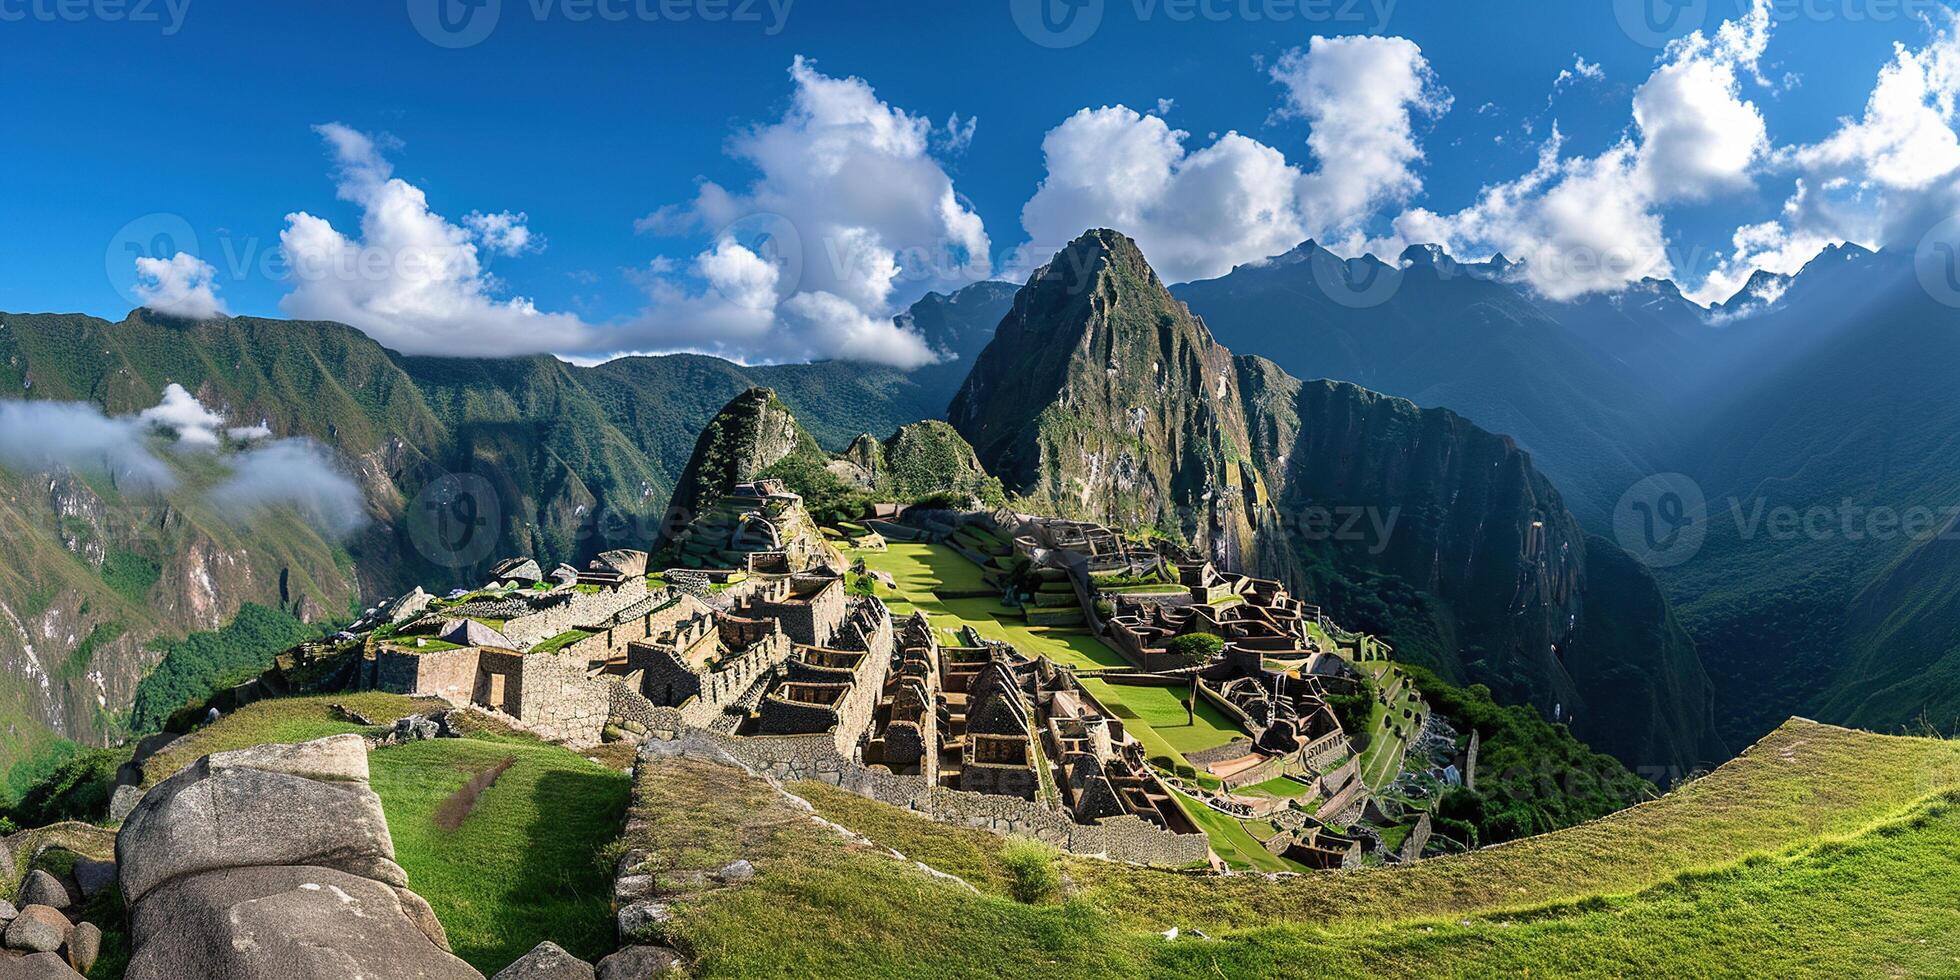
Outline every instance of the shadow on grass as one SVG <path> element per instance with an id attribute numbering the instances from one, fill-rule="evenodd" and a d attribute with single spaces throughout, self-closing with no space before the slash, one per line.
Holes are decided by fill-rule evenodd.
<path id="1" fill-rule="evenodd" d="M 531 792 L 532 818 L 527 828 L 531 845 L 524 850 L 506 897 L 512 908 L 535 910 L 535 921 L 549 932 L 524 944 L 511 958 L 528 951 L 539 940 L 548 938 L 583 959 L 594 961 L 616 948 L 611 905 L 611 870 L 600 857 L 622 833 L 630 786 L 619 774 L 595 768 L 552 769 L 538 777 Z"/>

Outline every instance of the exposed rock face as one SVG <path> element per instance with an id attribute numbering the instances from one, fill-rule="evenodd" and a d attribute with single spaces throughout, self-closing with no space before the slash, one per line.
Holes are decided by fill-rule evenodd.
<path id="1" fill-rule="evenodd" d="M 573 956 L 557 945 L 547 941 L 540 944 L 508 967 L 496 974 L 492 980 L 595 980 L 594 967 Z"/>
<path id="2" fill-rule="evenodd" d="M 665 947 L 645 945 L 631 945 L 599 961 L 596 980 L 647 980 L 665 976 L 685 968 L 686 961 L 674 951 Z"/>
<path id="3" fill-rule="evenodd" d="M 27 905 L 5 930 L 5 945 L 10 949 L 31 953 L 52 952 L 61 949 L 73 927 L 66 917 L 58 910 L 42 905 Z"/>
<path id="4" fill-rule="evenodd" d="M 365 742 L 358 736 L 345 735 L 294 745 L 273 745 L 209 755 L 153 788 L 129 816 L 116 842 L 124 898 L 131 903 L 132 958 L 126 980 L 158 980 L 194 976 L 304 980 L 369 976 L 460 980 L 482 976 L 446 951 L 446 940 L 424 901 L 407 890 L 377 797 L 369 787 Z"/>
<path id="5" fill-rule="evenodd" d="M 23 906 L 41 905 L 65 911 L 73 905 L 73 898 L 64 884 L 46 870 L 36 869 L 29 873 L 19 896 L 19 903 Z"/>
<path id="6" fill-rule="evenodd" d="M 68 937 L 66 945 L 69 965 L 76 971 L 84 974 L 91 970 L 101 954 L 102 936 L 101 930 L 94 923 L 83 922 L 76 925 Z"/>
<path id="7" fill-rule="evenodd" d="M 1133 527 L 1155 527 L 1192 542 L 1233 567 L 1256 568 L 1255 532 L 1273 518 L 1258 474 L 1249 464 L 1249 440 L 1232 356 L 1184 306 L 1172 298 L 1131 239 L 1112 231 L 1094 229 L 1072 243 L 1030 278 L 949 409 L 949 421 L 975 447 L 980 463 L 1039 510 Z"/>
<path id="8" fill-rule="evenodd" d="M 55 952 L 40 952 L 17 959 L 0 956 L 0 980 L 81 980 L 81 975 Z"/>
<path id="9" fill-rule="evenodd" d="M 1528 703 L 1572 721 L 1575 734 L 1652 776 L 1722 754 L 1713 732 L 1712 691 L 1693 644 L 1668 612 L 1657 585 L 1610 542 L 1586 536 L 1557 491 L 1510 439 L 1482 431 L 1459 416 L 1335 381 L 1298 382 L 1260 358 L 1240 358 L 1257 457 L 1287 514 L 1325 513 L 1327 523 L 1295 522 L 1291 527 L 1301 551 L 1319 560 L 1305 571 L 1313 594 L 1349 626 L 1388 633 L 1397 643 L 1399 657 L 1429 662 L 1455 683 L 1486 682 L 1502 700 Z M 1419 590 L 1426 598 L 1419 611 L 1381 601 L 1384 581 Z"/>

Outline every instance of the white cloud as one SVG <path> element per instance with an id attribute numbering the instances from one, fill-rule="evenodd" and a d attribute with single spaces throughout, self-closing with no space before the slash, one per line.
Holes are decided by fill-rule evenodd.
<path id="1" fill-rule="evenodd" d="M 315 128 L 332 148 L 337 170 L 337 195 L 362 209 L 359 239 L 346 236 L 325 219 L 301 211 L 288 214 L 280 248 L 289 269 L 291 291 L 281 300 L 281 308 L 294 317 L 333 320 L 356 326 L 385 345 L 404 353 L 490 356 L 587 349 L 601 340 L 574 315 L 542 313 L 527 298 L 496 299 L 496 283 L 482 267 L 473 233 L 432 211 L 422 190 L 396 177 L 373 137 L 335 122 Z M 530 235 L 520 216 L 504 213 L 512 222 L 489 216 L 486 220 L 501 227 L 503 245 L 520 229 L 527 243 Z"/>
<path id="2" fill-rule="evenodd" d="M 1310 173 L 1289 162 L 1281 151 L 1233 131 L 1196 150 L 1186 148 L 1190 134 L 1122 105 L 1079 110 L 1043 138 L 1047 174 L 1021 214 L 1030 242 L 1014 267 L 1022 272 L 1089 227 L 1107 226 L 1133 236 L 1161 274 L 1172 281 L 1213 276 L 1285 251 L 1309 237 L 1354 237 L 1381 204 L 1405 200 L 1422 190 L 1414 166 L 1423 158 L 1414 133 L 1416 115 L 1436 116 L 1451 104 L 1415 43 L 1392 37 L 1314 38 L 1306 49 L 1289 51 L 1268 73 L 1285 92 L 1274 122 L 1305 121 L 1308 147 L 1320 166 Z"/>
<path id="3" fill-rule="evenodd" d="M 951 179 L 931 151 L 934 143 L 954 153 L 971 141 L 976 122 L 955 116 L 942 128 L 879 99 L 869 83 L 855 77 L 830 77 L 799 56 L 789 69 L 795 95 L 781 119 L 741 130 L 729 142 L 729 153 L 761 172 L 747 188 L 736 192 L 709 180 L 686 206 L 662 208 L 636 223 L 642 231 L 671 235 L 710 231 L 710 241 L 690 266 L 700 289 L 651 267 L 644 279 L 652 302 L 625 330 L 640 349 L 708 351 L 748 362 L 844 357 L 909 367 L 937 359 L 918 335 L 891 322 L 897 306 L 932 288 L 956 288 L 991 272 L 990 243 L 981 219 L 956 193 Z"/>
<path id="4" fill-rule="evenodd" d="M 309 439 L 290 437 L 250 448 L 227 460 L 233 472 L 209 492 L 211 502 L 225 512 L 242 518 L 267 509 L 290 508 L 316 529 L 335 539 L 344 538 L 366 525 L 369 519 L 364 494 L 328 449 Z"/>
<path id="5" fill-rule="evenodd" d="M 1722 24 L 1712 36 L 1696 32 L 1671 43 L 1661 65 L 1634 95 L 1633 115 L 1641 137 L 1634 175 L 1644 196 L 1655 202 L 1704 199 L 1715 192 L 1748 186 L 1751 170 L 1769 148 L 1764 119 L 1754 103 L 1741 98 L 1739 73 L 1759 80 L 1757 66 L 1770 38 L 1770 0 L 1758 0 L 1742 18 Z"/>
<path id="6" fill-rule="evenodd" d="M 1740 96 L 1741 75 L 1758 81 L 1757 64 L 1770 38 L 1769 0 L 1756 0 L 1747 13 L 1707 34 L 1697 32 L 1670 44 L 1650 78 L 1636 92 L 1633 103 L 1634 131 L 1597 156 L 1564 158 L 1562 135 L 1555 124 L 1533 170 L 1517 179 L 1485 187 L 1474 204 L 1450 215 L 1417 209 L 1396 218 L 1392 237 L 1373 246 L 1390 255 L 1406 244 L 1434 242 L 1466 256 L 1499 252 L 1524 263 L 1520 273 L 1538 292 L 1557 300 L 1615 290 L 1645 277 L 1674 275 L 1659 207 L 1669 202 L 1705 199 L 1717 191 L 1747 185 L 1769 150 L 1760 112 Z"/>
<path id="7" fill-rule="evenodd" d="M 1574 64 L 1571 68 L 1561 69 L 1554 81 L 1554 93 L 1569 85 L 1574 84 L 1581 79 L 1596 82 L 1605 80 L 1605 72 L 1600 64 L 1587 62 L 1583 56 L 1575 54 Z"/>
<path id="8" fill-rule="evenodd" d="M 1453 99 L 1441 88 L 1417 44 L 1400 37 L 1314 37 L 1305 52 L 1296 48 L 1283 55 L 1269 75 L 1287 90 L 1281 118 L 1301 118 L 1309 125 L 1308 144 L 1319 168 L 1302 180 L 1301 197 L 1307 223 L 1326 235 L 1330 230 L 1353 231 L 1383 202 L 1407 200 L 1423 187 L 1412 166 L 1423 158 L 1414 135 L 1414 114 L 1436 117 L 1448 111 Z"/>
<path id="9" fill-rule="evenodd" d="M 542 248 L 542 240 L 533 234 L 528 225 L 528 214 L 505 211 L 494 213 L 474 211 L 464 217 L 464 224 L 470 228 L 476 239 L 484 247 L 500 255 L 514 256 L 529 250 Z"/>
<path id="10" fill-rule="evenodd" d="M 138 280 L 134 288 L 137 299 L 147 308 L 166 315 L 201 320 L 228 315 L 226 307 L 216 295 L 215 268 L 190 254 L 179 252 L 170 258 L 138 257 L 135 261 Z"/>
<path id="11" fill-rule="evenodd" d="M 1731 252 L 1689 296 L 1701 303 L 1721 302 L 1733 296 L 1757 269 L 1786 275 L 1797 271 L 1824 246 L 1846 242 L 1913 249 L 1931 226 L 1955 214 L 1954 177 L 1960 170 L 1960 138 L 1953 129 L 1956 98 L 1960 93 L 1960 36 L 1953 13 L 1933 22 L 1934 35 L 1918 50 L 1896 44 L 1892 60 L 1880 69 L 1861 116 L 1841 120 L 1837 129 L 1818 143 L 1785 148 L 1772 155 L 1775 168 L 1795 172 L 1794 191 L 1775 220 L 1745 224 L 1734 232 Z"/>
<path id="12" fill-rule="evenodd" d="M 210 453 L 227 474 L 207 495 L 208 502 L 230 517 L 243 518 L 265 508 L 290 507 L 326 535 L 341 538 L 367 523 L 365 496 L 328 449 L 308 439 L 292 438 L 261 442 L 234 453 L 220 453 L 222 432 L 235 442 L 265 439 L 271 432 L 263 425 L 229 426 L 223 416 L 206 408 L 180 384 L 168 384 L 159 405 L 132 415 L 110 417 L 94 404 L 0 399 L 0 466 L 31 472 L 67 470 L 107 474 L 126 490 L 148 492 L 173 490 L 180 480 L 157 450 L 156 432 L 176 436 L 176 445 Z"/>
<path id="13" fill-rule="evenodd" d="M 19 471 L 70 470 L 106 474 L 127 490 L 168 490 L 177 480 L 167 464 L 152 452 L 145 435 L 146 425 L 131 417 L 109 418 L 93 404 L 38 401 L 0 400 L 0 464 Z"/>
<path id="14" fill-rule="evenodd" d="M 223 416 L 208 409 L 180 384 L 173 382 L 166 385 L 160 404 L 138 413 L 137 422 L 153 430 L 171 434 L 181 445 L 202 448 L 217 448 L 221 443 L 220 433 L 227 425 Z"/>

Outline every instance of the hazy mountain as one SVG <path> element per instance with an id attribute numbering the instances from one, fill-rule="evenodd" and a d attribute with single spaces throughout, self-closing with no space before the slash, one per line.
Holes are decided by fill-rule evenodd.
<path id="1" fill-rule="evenodd" d="M 1573 501 L 1573 508 L 1590 524 L 1604 522 L 1623 489 L 1651 471 L 1667 426 L 1655 424 L 1668 404 L 1638 380 L 1632 367 L 1559 320 L 1506 278 L 1511 266 L 1500 258 L 1489 263 L 1459 264 L 1433 247 L 1411 247 L 1393 267 L 1368 256 L 1349 262 L 1310 242 L 1266 262 L 1238 267 L 1225 277 L 1173 287 L 1173 293 L 1206 321 L 1221 342 L 1243 352 L 1268 357 L 1292 375 L 1343 379 L 1429 407 L 1447 407 L 1488 430 L 1518 438 Z"/>

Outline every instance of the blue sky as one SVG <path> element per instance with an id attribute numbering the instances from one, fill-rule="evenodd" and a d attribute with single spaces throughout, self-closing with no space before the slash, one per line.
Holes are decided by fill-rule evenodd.
<path id="1" fill-rule="evenodd" d="M 464 229 L 469 214 L 521 213 L 531 237 L 522 247 L 495 248 L 479 237 L 467 289 L 471 302 L 530 303 L 506 330 L 511 350 L 540 344 L 586 356 L 608 349 L 710 349 L 747 359 L 857 356 L 894 338 L 863 331 L 920 290 L 957 284 L 976 270 L 1012 274 L 1025 269 L 1011 251 L 1030 237 L 1022 213 L 1049 172 L 1043 140 L 1079 110 L 1123 105 L 1138 119 L 1102 119 L 1143 142 L 1110 141 L 1109 170 L 1122 170 L 1125 152 L 1165 142 L 1149 118 L 1182 132 L 1193 155 L 1232 130 L 1310 175 L 1319 163 L 1308 137 L 1326 117 L 1292 104 L 1273 70 L 1316 35 L 1368 35 L 1409 41 L 1394 59 L 1422 92 L 1405 132 L 1421 154 L 1395 179 L 1358 191 L 1367 215 L 1341 213 L 1349 248 L 1389 248 L 1422 230 L 1472 254 L 1547 237 L 1541 217 L 1467 211 L 1482 189 L 1519 181 L 1535 168 L 1554 123 L 1571 170 L 1516 189 L 1519 197 L 1618 166 L 1630 173 L 1648 164 L 1612 157 L 1614 147 L 1641 140 L 1631 107 L 1637 91 L 1671 55 L 1622 27 L 1637 2 L 1104 0 L 1099 27 L 1081 43 L 1059 48 L 1039 45 L 1018 29 L 1010 3 L 756 2 L 741 22 L 703 22 L 713 5 L 606 0 L 622 21 L 576 20 L 580 0 L 500 0 L 494 27 L 480 43 L 452 49 L 429 42 L 411 16 L 424 2 L 0 1 L 10 98 L 0 121 L 0 310 L 78 311 L 119 319 L 136 273 L 127 240 L 162 241 L 211 266 L 208 282 L 225 312 L 270 316 L 344 310 L 342 318 L 387 320 L 397 293 L 306 297 L 280 274 L 280 236 L 288 214 L 306 211 L 359 245 L 363 213 L 396 180 L 424 195 L 439 227 Z M 746 199 L 765 167 L 730 153 L 732 139 L 793 115 L 801 93 L 857 77 L 877 109 L 930 125 L 924 151 L 886 178 L 897 188 L 916 177 L 918 200 L 931 200 L 942 173 L 992 252 L 930 275 L 898 275 L 887 291 L 842 276 L 806 292 L 843 300 L 784 306 L 755 266 L 723 263 L 731 279 L 764 294 L 747 320 L 728 312 L 724 280 L 705 288 L 702 255 L 717 251 L 713 217 L 725 214 L 701 203 L 704 178 Z M 1628 206 L 1632 248 L 1644 247 L 1639 219 L 1657 219 L 1672 273 L 1694 285 L 1730 258 L 1737 228 L 1784 217 L 1783 238 L 1762 248 L 1765 261 L 1817 238 L 1881 236 L 1874 196 L 1856 187 L 1895 186 L 1870 148 L 1802 155 L 1863 114 L 1896 43 L 1925 52 L 1947 28 L 1940 6 L 1911 0 L 1809 0 L 1770 7 L 1766 43 L 1758 54 L 1707 54 L 1737 75 L 1736 96 L 1760 116 L 1767 143 L 1734 173 L 1682 194 L 1652 192 Z M 1204 210 L 1236 198 L 1183 190 L 1143 203 L 1151 258 L 1175 272 L 1215 273 L 1295 229 L 1322 230 L 1304 202 L 1299 214 L 1212 243 L 1205 230 L 1222 221 Z M 1849 179 L 1858 214 L 1799 218 L 1787 205 L 1797 180 Z M 766 189 L 780 195 L 807 194 L 829 229 L 857 227 L 835 185 L 797 176 Z M 1055 226 L 1093 218 L 1124 196 L 1121 187 L 1043 205 Z M 1723 21 L 1745 18 L 1740 0 L 1689 0 L 1681 26 L 1701 25 L 1712 40 Z M 369 331 L 414 348 L 430 316 Z M 1248 189 L 1298 176 L 1234 171 Z M 872 231 L 919 223 L 904 215 L 864 219 Z M 336 142 L 316 127 L 338 122 L 363 145 Z M 806 119 L 775 150 L 794 160 Z M 1937 105 L 1951 78 L 1928 84 L 1924 103 Z M 1348 92 L 1382 91 L 1375 80 L 1350 78 Z M 971 243 L 971 227 L 941 228 L 942 235 Z M 439 350 L 460 336 L 430 327 Z M 1421 210 L 1439 220 L 1395 223 Z"/>

